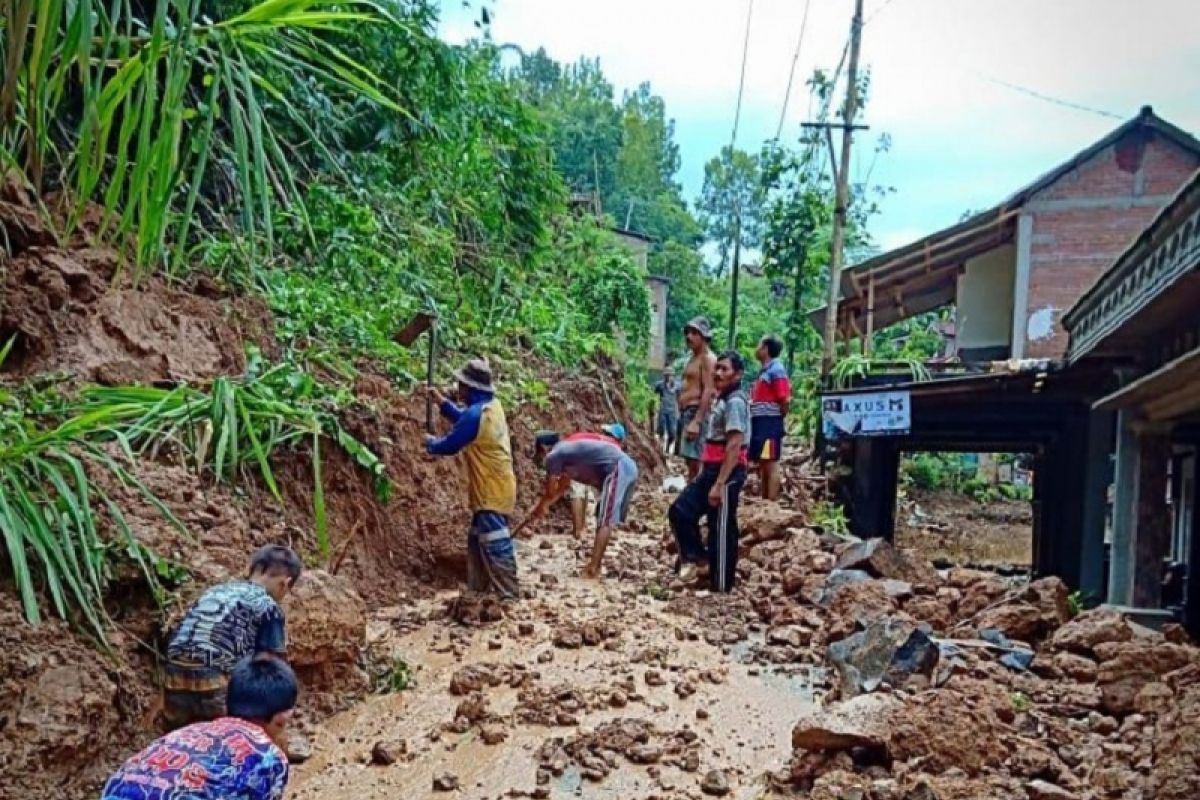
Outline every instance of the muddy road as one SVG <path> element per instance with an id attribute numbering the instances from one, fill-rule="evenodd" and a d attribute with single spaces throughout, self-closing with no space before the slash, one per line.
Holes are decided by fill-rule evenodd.
<path id="1" fill-rule="evenodd" d="M 681 599 L 716 610 L 730 599 L 667 587 L 671 567 L 664 547 L 666 496 L 646 491 L 637 502 L 633 519 L 642 521 L 640 532 L 621 532 L 609 547 L 604 582 L 577 578 L 590 541 L 579 543 L 569 535 L 538 533 L 518 543 L 522 580 L 530 596 L 506 611 L 503 620 L 462 625 L 451 618 L 452 594 L 375 613 L 369 627 L 368 648 L 375 662 L 404 664 L 410 681 L 407 689 L 374 695 L 311 731 L 312 758 L 294 769 L 291 798 L 379 798 L 441 796 L 468 798 L 535 797 L 614 798 L 697 797 L 704 793 L 751 799 L 765 793 L 765 774 L 790 756 L 790 729 L 798 715 L 812 705 L 819 672 L 801 663 L 772 668 L 750 662 L 754 634 L 738 643 L 709 643 L 700 620 L 678 607 Z"/>

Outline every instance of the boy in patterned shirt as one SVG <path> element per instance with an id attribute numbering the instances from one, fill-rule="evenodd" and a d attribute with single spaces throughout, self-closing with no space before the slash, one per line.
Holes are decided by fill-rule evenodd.
<path id="1" fill-rule="evenodd" d="M 298 697 L 298 683 L 290 666 L 272 655 L 262 655 L 240 661 L 230 673 L 227 696 L 228 715 L 215 720 L 192 724 L 161 737 L 130 759 L 106 782 L 100 800 L 277 800 L 282 799 L 289 775 L 289 765 L 284 750 L 286 725 Z"/>
<path id="2" fill-rule="evenodd" d="M 283 655 L 286 649 L 285 618 L 279 604 L 301 574 L 302 564 L 297 554 L 289 548 L 277 545 L 267 545 L 256 551 L 250 562 L 248 579 L 212 586 L 189 609 L 168 644 L 163 679 L 165 729 L 172 730 L 199 721 L 213 720 L 226 714 L 226 685 L 231 671 L 243 658 L 260 653 Z"/>

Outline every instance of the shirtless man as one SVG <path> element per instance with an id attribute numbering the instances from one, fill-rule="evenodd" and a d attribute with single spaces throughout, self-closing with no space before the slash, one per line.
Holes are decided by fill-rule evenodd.
<path id="1" fill-rule="evenodd" d="M 714 395 L 713 376 L 716 359 L 710 348 L 712 333 L 709 321 L 702 316 L 691 319 L 684 327 L 685 339 L 692 354 L 684 371 L 682 388 L 679 394 L 679 430 L 676 439 L 676 453 L 686 460 L 688 481 L 692 481 L 699 472 L 704 439 L 703 422 L 707 418 Z"/>

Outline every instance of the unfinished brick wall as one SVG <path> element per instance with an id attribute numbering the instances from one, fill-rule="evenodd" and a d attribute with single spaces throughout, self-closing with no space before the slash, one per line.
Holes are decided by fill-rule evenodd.
<path id="1" fill-rule="evenodd" d="M 1143 129 L 1133 132 L 1031 198 L 1025 207 L 1033 214 L 1033 236 L 1030 261 L 1028 301 L 1025 314 L 1026 334 L 1025 358 L 1061 358 L 1069 341 L 1060 323 L 1061 317 L 1114 261 L 1200 165 L 1200 158 L 1153 132 Z"/>

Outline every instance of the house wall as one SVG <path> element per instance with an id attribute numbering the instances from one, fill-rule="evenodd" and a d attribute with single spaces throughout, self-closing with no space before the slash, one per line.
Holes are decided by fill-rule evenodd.
<path id="1" fill-rule="evenodd" d="M 1016 247 L 1008 245 L 965 262 L 964 272 L 959 276 L 956 294 L 956 334 L 958 351 L 963 360 L 971 360 L 974 353 L 979 359 L 998 360 L 1008 357 L 1012 328 L 1012 312 Z"/>
<path id="2" fill-rule="evenodd" d="M 648 357 L 648 367 L 652 370 L 660 370 L 666 365 L 666 328 L 668 293 L 669 284 L 665 279 L 657 277 L 648 277 L 647 286 L 650 297 L 651 307 L 650 323 L 651 327 Z"/>
<path id="3" fill-rule="evenodd" d="M 1138 128 L 1031 198 L 1023 209 L 1033 217 L 1026 307 L 1014 315 L 1025 323 L 1023 356 L 1029 358 L 1061 358 L 1069 343 L 1060 318 L 1142 230 L 1200 165 L 1200 159 L 1155 133 Z"/>

